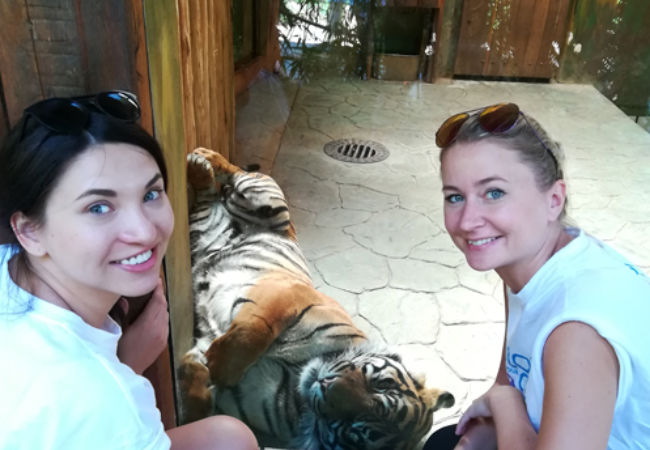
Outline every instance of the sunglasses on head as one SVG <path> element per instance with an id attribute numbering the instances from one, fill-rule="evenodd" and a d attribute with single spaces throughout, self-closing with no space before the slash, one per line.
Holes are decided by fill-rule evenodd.
<path id="1" fill-rule="evenodd" d="M 31 116 L 43 126 L 57 133 L 66 134 L 74 134 L 79 133 L 85 129 L 89 116 L 87 106 L 92 106 L 101 113 L 123 122 L 134 122 L 140 118 L 140 106 L 135 95 L 125 91 L 108 91 L 91 95 L 68 98 L 51 98 L 36 103 L 25 109 L 23 114 L 25 118 L 21 135 L 22 139 L 27 121 Z"/>
<path id="2" fill-rule="evenodd" d="M 436 143 L 438 147 L 443 148 L 449 146 L 456 138 L 463 124 L 473 115 L 479 113 L 479 124 L 484 131 L 495 134 L 506 133 L 512 130 L 518 122 L 520 117 L 523 117 L 526 122 L 552 158 L 557 172 L 559 168 L 558 162 L 555 156 L 517 105 L 512 103 L 504 103 L 476 109 L 457 114 L 449 118 L 441 125 L 436 134 Z"/>

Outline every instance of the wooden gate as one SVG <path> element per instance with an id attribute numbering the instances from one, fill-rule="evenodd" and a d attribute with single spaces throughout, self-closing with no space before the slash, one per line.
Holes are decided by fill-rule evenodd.
<path id="1" fill-rule="evenodd" d="M 465 0 L 454 71 L 454 75 L 504 77 L 516 77 L 550 79 L 559 67 L 560 53 L 564 45 L 571 0 Z"/>

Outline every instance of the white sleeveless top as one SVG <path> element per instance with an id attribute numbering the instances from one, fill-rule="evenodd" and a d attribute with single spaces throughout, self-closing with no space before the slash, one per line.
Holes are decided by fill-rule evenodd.
<path id="1" fill-rule="evenodd" d="M 611 248 L 580 230 L 566 229 L 576 238 L 553 256 L 533 277 L 517 295 L 508 291 L 509 308 L 506 365 L 510 383 L 523 393 L 531 423 L 538 432 L 541 421 L 544 391 L 544 381 L 542 359 L 545 342 L 552 331 L 566 321 L 580 321 L 593 327 L 615 350 L 620 367 L 619 386 L 608 450 L 650 449 L 650 278 Z"/>
<path id="2" fill-rule="evenodd" d="M 121 331 L 118 325 L 108 316 L 101 330 L 90 326 L 75 314 L 31 295 L 16 285 L 9 275 L 7 264 L 12 255 L 11 248 L 5 245 L 0 248 L 0 450 L 34 449 L 89 450 L 168 450 L 171 444 L 163 428 L 151 384 L 117 359 L 116 352 Z"/>

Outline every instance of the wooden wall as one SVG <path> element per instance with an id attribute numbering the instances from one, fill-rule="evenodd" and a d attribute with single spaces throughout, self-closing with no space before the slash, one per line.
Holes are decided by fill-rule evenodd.
<path id="1" fill-rule="evenodd" d="M 592 84 L 629 115 L 645 116 L 650 115 L 650 31 L 650 2 L 646 0 L 576 0 L 574 15 L 570 30 L 573 39 L 567 43 L 558 78 L 560 82 L 588 83 Z"/>
<path id="2" fill-rule="evenodd" d="M 185 152 L 190 152 L 197 147 L 206 147 L 217 151 L 227 158 L 234 152 L 234 74 L 232 26 L 230 14 L 232 0 L 178 0 L 178 21 L 180 40 L 180 64 L 183 99 L 182 103 L 185 122 Z"/>
<path id="3" fill-rule="evenodd" d="M 132 70 L 135 59 L 132 36 L 130 4 L 131 0 L 110 0 L 98 2 L 91 0 L 3 0 L 0 4 L 0 20 L 4 29 L 0 36 L 0 76 L 2 80 L 8 118 L 11 125 L 17 122 L 26 106 L 41 99 L 58 96 L 70 96 L 110 89 L 128 89 L 139 95 L 137 71 Z"/>
<path id="4" fill-rule="evenodd" d="M 550 79 L 559 67 L 560 47 L 565 40 L 567 20 L 570 10 L 570 0 L 514 0 L 510 2 L 486 2 L 482 0 L 465 0 L 454 70 L 455 75 L 538 78 Z"/>

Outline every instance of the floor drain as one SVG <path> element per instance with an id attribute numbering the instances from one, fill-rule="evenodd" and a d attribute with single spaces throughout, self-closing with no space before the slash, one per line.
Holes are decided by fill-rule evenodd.
<path id="1" fill-rule="evenodd" d="M 327 143 L 324 147 L 324 151 L 328 156 L 341 161 L 359 163 L 370 163 L 382 161 L 389 156 L 389 152 L 382 144 L 368 140 L 352 139 L 344 139 Z"/>

